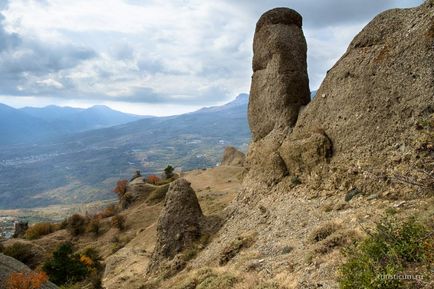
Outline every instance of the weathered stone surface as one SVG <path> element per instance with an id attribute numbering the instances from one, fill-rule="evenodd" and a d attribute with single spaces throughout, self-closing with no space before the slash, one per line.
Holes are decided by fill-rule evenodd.
<path id="1" fill-rule="evenodd" d="M 343 159 L 348 162 L 348 154 L 353 159 L 364 159 L 382 166 L 389 157 L 385 152 L 394 150 L 393 145 L 397 143 L 408 143 L 415 135 L 413 128 L 415 123 L 434 111 L 434 11 L 431 1 L 427 1 L 422 6 L 409 9 L 394 9 L 383 12 L 373 19 L 352 41 L 346 52 L 328 73 L 317 93 L 317 97 L 300 113 L 292 138 L 296 139 L 307 132 L 317 128 L 322 128 L 332 140 L 335 154 L 334 159 L 339 162 Z"/>
<path id="2" fill-rule="evenodd" d="M 310 100 L 310 94 L 308 80 L 306 58 L 307 45 L 301 27 L 301 17 L 296 11 L 286 8 L 276 8 L 264 14 L 257 23 L 253 46 L 254 53 L 253 64 L 253 73 L 248 111 L 249 123 L 254 142 L 264 137 L 274 129 L 283 129 L 288 126 L 293 126 L 297 119 L 300 107 L 306 105 Z"/>
<path id="3" fill-rule="evenodd" d="M 154 272 L 159 269 L 160 263 L 173 258 L 184 249 L 192 245 L 201 236 L 201 223 L 204 217 L 196 195 L 189 182 L 184 179 L 178 179 L 171 184 L 166 196 L 164 207 L 160 215 L 157 226 L 157 242 L 148 268 L 148 272 Z"/>
<path id="4" fill-rule="evenodd" d="M 228 146 L 230 147 L 226 147 L 224 151 L 224 155 L 222 160 L 221 165 L 226 166 L 238 166 L 242 167 L 244 165 L 245 159 L 245 154 L 235 148 L 236 147 Z"/>
<path id="5" fill-rule="evenodd" d="M 0 289 L 6 289 L 7 281 L 11 273 L 17 272 L 28 273 L 32 271 L 27 267 L 27 266 L 15 259 L 0 253 Z M 43 289 L 54 289 L 59 288 L 50 282 L 47 282 L 40 288 Z"/>
<path id="6" fill-rule="evenodd" d="M 291 175 L 304 173 L 305 172 L 310 172 L 318 165 L 322 163 L 326 163 L 331 156 L 333 150 L 331 141 L 325 134 L 316 132 L 305 138 L 298 140 L 288 139 L 283 142 L 279 150 L 281 156 L 285 163 L 286 167 Z"/>

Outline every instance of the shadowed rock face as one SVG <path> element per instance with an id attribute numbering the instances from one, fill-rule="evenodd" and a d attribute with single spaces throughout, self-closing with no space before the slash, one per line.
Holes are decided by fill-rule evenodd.
<path id="1" fill-rule="evenodd" d="M 204 217 L 196 195 L 189 182 L 184 179 L 178 179 L 171 184 L 166 196 L 164 207 L 160 215 L 157 226 L 157 242 L 148 268 L 148 272 L 154 272 L 158 270 L 161 263 L 174 257 L 184 249 L 192 245 L 201 236 L 201 229 L 200 225 Z"/>
<path id="2" fill-rule="evenodd" d="M 295 124 L 301 106 L 306 105 L 310 100 L 310 92 L 307 71 L 306 54 L 307 48 L 306 41 L 301 28 L 302 24 L 302 18 L 296 11 L 286 8 L 276 8 L 265 13 L 257 23 L 253 46 L 254 53 L 253 62 L 253 73 L 248 111 L 249 123 L 254 142 L 266 136 L 274 129 L 282 129 Z"/>

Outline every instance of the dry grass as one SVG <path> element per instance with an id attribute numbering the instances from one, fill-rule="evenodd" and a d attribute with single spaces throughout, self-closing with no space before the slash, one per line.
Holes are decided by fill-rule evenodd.
<path id="1" fill-rule="evenodd" d="M 310 243 L 316 243 L 321 241 L 325 239 L 341 228 L 341 225 L 338 224 L 334 222 L 327 222 L 322 224 L 315 229 L 313 231 L 310 235 L 308 239 Z"/>

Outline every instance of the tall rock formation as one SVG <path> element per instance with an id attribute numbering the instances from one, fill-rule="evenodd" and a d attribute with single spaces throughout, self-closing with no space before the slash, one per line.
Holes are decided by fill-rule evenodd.
<path id="1" fill-rule="evenodd" d="M 310 101 L 310 94 L 306 60 L 307 45 L 302 29 L 302 17 L 294 10 L 287 8 L 276 8 L 263 14 L 256 25 L 253 47 L 254 54 L 253 61 L 253 72 L 248 113 L 249 122 L 253 140 L 249 148 L 246 167 L 251 168 L 246 180 L 252 179 L 261 187 L 276 183 L 283 177 L 288 175 L 288 171 L 278 150 L 283 140 L 296 123 L 300 109 Z"/>
<path id="2" fill-rule="evenodd" d="M 204 217 L 196 195 L 189 182 L 184 179 L 179 179 L 171 183 L 167 193 L 164 206 L 159 218 L 157 226 L 157 242 L 147 271 L 151 273 L 157 271 L 164 262 L 172 259 L 183 250 L 191 246 L 201 235 L 201 223 Z"/>
<path id="3" fill-rule="evenodd" d="M 310 96 L 306 59 L 307 48 L 306 41 L 301 28 L 302 24 L 302 17 L 294 10 L 287 8 L 276 8 L 262 15 L 256 26 L 253 47 L 254 52 L 253 63 L 253 72 L 248 112 L 249 123 L 254 142 L 261 139 L 275 129 L 282 129 L 295 124 L 300 108 L 309 102 Z"/>

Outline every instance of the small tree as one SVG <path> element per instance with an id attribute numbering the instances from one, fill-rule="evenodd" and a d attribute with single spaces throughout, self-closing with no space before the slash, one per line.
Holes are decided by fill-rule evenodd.
<path id="1" fill-rule="evenodd" d="M 45 262 L 43 266 L 43 270 L 48 274 L 50 280 L 54 283 L 58 285 L 62 285 L 69 282 L 73 282 L 72 283 L 84 280 L 88 274 L 88 269 L 80 260 L 80 255 L 73 255 L 73 249 L 71 243 L 64 243 L 58 247 L 58 248 L 53 254 L 52 258 Z"/>
<path id="2" fill-rule="evenodd" d="M 169 179 L 173 177 L 174 176 L 173 171 L 174 173 L 174 168 L 170 165 L 168 165 L 164 170 L 166 178 Z"/>
<path id="3" fill-rule="evenodd" d="M 147 181 L 148 183 L 156 185 L 160 180 L 160 178 L 159 177 L 154 175 L 151 175 L 147 177 Z"/>

